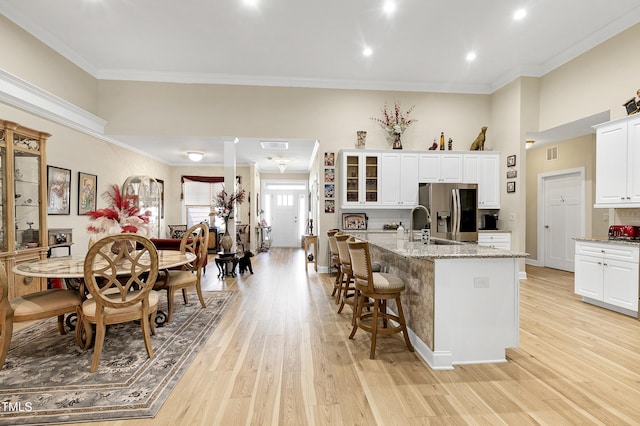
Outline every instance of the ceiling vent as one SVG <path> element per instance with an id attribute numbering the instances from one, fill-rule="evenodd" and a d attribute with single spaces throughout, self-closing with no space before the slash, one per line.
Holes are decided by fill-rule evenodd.
<path id="1" fill-rule="evenodd" d="M 262 141 L 260 142 L 262 149 L 273 150 L 287 150 L 288 148 L 288 142 L 280 141 Z"/>
<path id="2" fill-rule="evenodd" d="M 556 145 L 548 148 L 547 147 L 546 156 L 547 161 L 553 160 L 557 160 L 558 158 L 558 146 Z"/>

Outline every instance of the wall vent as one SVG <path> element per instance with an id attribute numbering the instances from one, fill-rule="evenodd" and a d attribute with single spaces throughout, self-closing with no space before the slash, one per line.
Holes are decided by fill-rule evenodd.
<path id="1" fill-rule="evenodd" d="M 546 156 L 547 161 L 553 160 L 557 160 L 558 158 L 558 146 L 556 145 L 548 148 L 547 147 Z"/>

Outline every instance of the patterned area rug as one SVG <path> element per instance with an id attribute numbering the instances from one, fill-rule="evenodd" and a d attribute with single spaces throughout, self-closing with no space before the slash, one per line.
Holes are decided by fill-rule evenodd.
<path id="1" fill-rule="evenodd" d="M 154 417 L 184 372 L 191 363 L 204 343 L 216 327 L 232 301 L 234 293 L 230 291 L 204 292 L 207 308 L 202 310 L 195 294 L 190 294 L 190 303 L 185 305 L 176 297 L 176 307 L 172 323 L 156 328 L 156 335 L 151 337 L 155 358 L 149 359 L 146 354 L 139 324 L 133 323 L 109 326 L 98 370 L 93 374 L 89 372 L 93 350 L 83 351 L 76 346 L 73 332 L 63 336 L 58 333 L 55 319 L 45 320 L 14 333 L 4 369 L 0 370 L 0 425 L 48 424 Z M 160 308 L 166 312 L 166 296 L 162 294 Z"/>

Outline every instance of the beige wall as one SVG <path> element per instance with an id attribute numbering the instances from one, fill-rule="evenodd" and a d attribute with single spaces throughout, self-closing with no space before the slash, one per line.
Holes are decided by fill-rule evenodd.
<path id="1" fill-rule="evenodd" d="M 551 146 L 534 147 L 526 151 L 526 165 L 527 169 L 526 182 L 526 217 L 527 221 L 526 234 L 526 250 L 530 255 L 529 259 L 535 262 L 538 258 L 537 234 L 538 222 L 538 179 L 540 174 L 585 167 L 585 204 L 587 208 L 585 214 L 586 236 L 605 236 L 608 228 L 608 220 L 603 220 L 603 215 L 609 215 L 609 209 L 597 209 L 593 208 L 595 196 L 595 135 L 587 135 L 582 137 L 564 141 L 558 144 L 558 159 L 547 161 L 546 156 L 547 149 Z"/>

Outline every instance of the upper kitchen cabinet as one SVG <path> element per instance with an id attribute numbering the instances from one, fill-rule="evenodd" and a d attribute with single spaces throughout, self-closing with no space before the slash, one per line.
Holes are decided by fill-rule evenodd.
<path id="1" fill-rule="evenodd" d="M 416 206 L 418 202 L 418 183 L 419 157 L 418 153 L 392 151 L 381 153 L 380 160 L 381 164 L 380 175 L 380 205 L 383 206 L 405 208 L 412 208 Z"/>
<path id="2" fill-rule="evenodd" d="M 464 183 L 478 183 L 478 209 L 500 209 L 500 153 L 483 151 L 463 154 L 463 179 Z"/>
<path id="3" fill-rule="evenodd" d="M 379 186 L 380 154 L 372 152 L 341 151 L 341 155 L 342 197 L 342 208 L 356 207 L 379 206 Z"/>
<path id="4" fill-rule="evenodd" d="M 458 183 L 463 182 L 463 155 L 460 153 L 446 152 L 436 152 L 432 153 L 419 154 L 419 183 L 439 182 Z"/>
<path id="5" fill-rule="evenodd" d="M 47 208 L 45 187 L 46 179 L 46 151 L 45 144 L 49 134 L 26 128 L 16 123 L 0 120 L 0 191 L 3 199 L 0 205 L 0 219 L 2 223 L 0 231 L 0 258 L 4 265 L 7 273 L 9 292 L 9 298 L 12 298 L 46 289 L 46 279 L 16 276 L 11 269 L 19 263 L 46 258 L 48 236 L 46 222 Z"/>
<path id="6" fill-rule="evenodd" d="M 613 208 L 618 207 L 640 207 L 640 147 L 636 146 L 640 143 L 640 116 L 632 116 L 596 126 L 596 200 L 595 207 Z"/>

